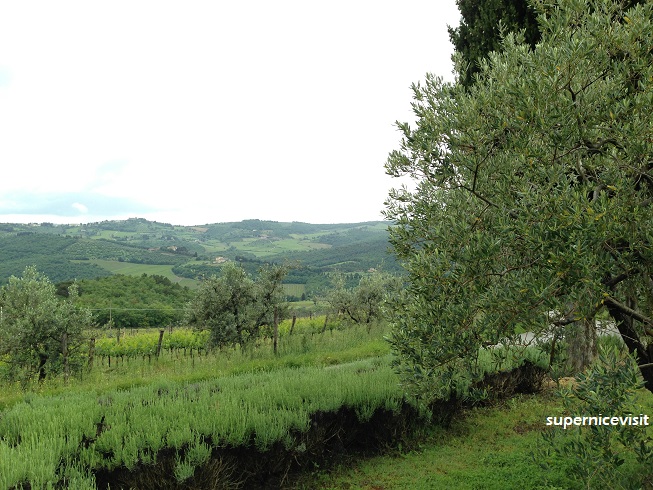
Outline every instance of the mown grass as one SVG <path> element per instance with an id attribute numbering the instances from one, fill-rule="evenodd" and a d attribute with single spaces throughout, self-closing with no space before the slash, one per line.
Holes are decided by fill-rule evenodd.
<path id="1" fill-rule="evenodd" d="M 521 395 L 503 402 L 497 406 L 478 408 L 465 411 L 456 417 L 449 428 L 434 427 L 410 449 L 372 458 L 344 463 L 328 472 L 318 472 L 303 477 L 293 485 L 292 489 L 362 489 L 377 490 L 404 489 L 408 490 L 431 489 L 492 490 L 573 488 L 562 467 L 553 472 L 542 469 L 533 457 L 534 450 L 541 441 L 541 431 L 545 429 L 546 416 L 556 413 L 561 407 L 560 401 L 550 391 L 540 395 Z"/>
<path id="2" fill-rule="evenodd" d="M 494 405 L 463 410 L 455 416 L 449 427 L 430 427 L 407 448 L 391 449 L 387 454 L 368 458 L 345 459 L 329 470 L 319 469 L 300 476 L 289 488 L 293 490 L 333 490 L 337 489 L 394 490 L 446 489 L 459 490 L 498 490 L 509 489 L 532 490 L 579 490 L 586 487 L 569 473 L 571 464 L 559 459 L 545 468 L 542 449 L 547 448 L 542 434 L 555 429 L 546 426 L 546 417 L 563 415 L 563 404 L 554 383 L 550 382 L 540 394 L 519 395 Z M 633 455 L 626 455 L 626 461 L 620 469 L 619 490 L 651 488 L 650 471 L 635 462 Z M 653 393 L 641 388 L 638 393 L 638 400 L 643 406 L 653 407 Z M 592 488 L 615 488 L 598 482 Z M 649 437 L 653 439 L 653 425 L 646 429 Z M 650 484 L 642 486 L 642 478 Z"/>

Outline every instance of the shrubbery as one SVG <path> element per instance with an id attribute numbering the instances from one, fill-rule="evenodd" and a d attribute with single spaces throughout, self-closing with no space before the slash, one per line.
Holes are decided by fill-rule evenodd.
<path id="1" fill-rule="evenodd" d="M 644 425 L 600 425 L 547 428 L 543 434 L 544 443 L 537 452 L 537 461 L 544 465 L 561 465 L 566 468 L 570 478 L 582 483 L 583 488 L 628 488 L 645 483 L 653 484 L 653 445 L 650 433 Z M 562 388 L 564 414 L 555 414 L 574 417 L 579 416 L 625 417 L 630 415 L 638 417 L 642 414 L 650 415 L 650 407 L 642 407 L 637 400 L 637 391 L 644 385 L 636 361 L 613 346 L 602 348 L 597 362 L 586 372 L 576 375 L 576 385 Z"/>

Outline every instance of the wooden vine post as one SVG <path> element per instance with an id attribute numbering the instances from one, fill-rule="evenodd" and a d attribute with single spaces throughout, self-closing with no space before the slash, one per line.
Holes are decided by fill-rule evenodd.
<path id="1" fill-rule="evenodd" d="M 157 360 L 159 357 L 161 352 L 163 339 L 164 333 L 164 329 L 160 329 L 159 332 L 159 337 L 157 347 L 156 354 Z"/>
<path id="2" fill-rule="evenodd" d="M 274 309 L 274 330 L 273 347 L 273 351 L 276 356 L 278 352 L 278 311 L 276 306 Z"/>
<path id="3" fill-rule="evenodd" d="M 95 346 L 95 338 L 91 338 L 89 342 L 89 347 L 88 362 L 87 366 L 89 371 L 92 370 L 94 362 Z"/>
<path id="4" fill-rule="evenodd" d="M 62 351 L 64 370 L 64 383 L 67 384 L 69 377 L 69 370 L 68 347 L 68 335 L 65 331 L 62 336 Z"/>

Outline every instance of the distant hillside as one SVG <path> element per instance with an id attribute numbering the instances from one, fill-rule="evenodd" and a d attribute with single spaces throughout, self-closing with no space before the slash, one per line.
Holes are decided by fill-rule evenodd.
<path id="1" fill-rule="evenodd" d="M 102 277 L 117 273 L 131 275 L 154 274 L 166 277 L 172 281 L 193 287 L 199 278 L 219 272 L 219 267 L 228 261 L 237 261 L 254 273 L 262 263 L 291 261 L 301 266 L 290 274 L 286 283 L 304 285 L 296 290 L 308 293 L 325 285 L 325 272 L 336 270 L 351 273 L 361 273 L 380 266 L 389 271 L 399 270 L 393 256 L 388 253 L 388 222 L 373 222 L 342 224 L 318 224 L 253 220 L 197 226 L 178 226 L 134 218 L 121 221 L 108 221 L 79 225 L 29 224 L 0 223 L 0 283 L 5 283 L 11 275 L 20 275 L 26 266 L 34 264 L 54 282 Z"/>
<path id="2" fill-rule="evenodd" d="M 12 275 L 20 276 L 27 266 L 34 265 L 54 282 L 58 282 L 78 278 L 91 278 L 107 276 L 110 272 L 90 262 L 77 262 L 69 260 L 66 250 L 78 241 L 74 238 L 58 236 L 51 236 L 34 232 L 21 231 L 16 233 L 0 233 L 0 283 L 5 284 Z"/>

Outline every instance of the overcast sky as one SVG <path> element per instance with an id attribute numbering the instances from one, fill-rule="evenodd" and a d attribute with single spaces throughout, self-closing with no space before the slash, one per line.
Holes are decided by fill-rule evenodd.
<path id="1" fill-rule="evenodd" d="M 189 225 L 254 218 L 319 223 L 379 220 L 389 188 L 399 184 L 383 173 L 388 152 L 398 147 L 399 135 L 393 121 L 412 121 L 410 85 L 430 72 L 452 81 L 451 47 L 446 25 L 458 26 L 459 16 L 455 0 L 349 1 L 219 1 L 57 1 L 27 2 L 0 0 L 0 221 L 73 223 L 140 217 L 171 223 Z"/>

